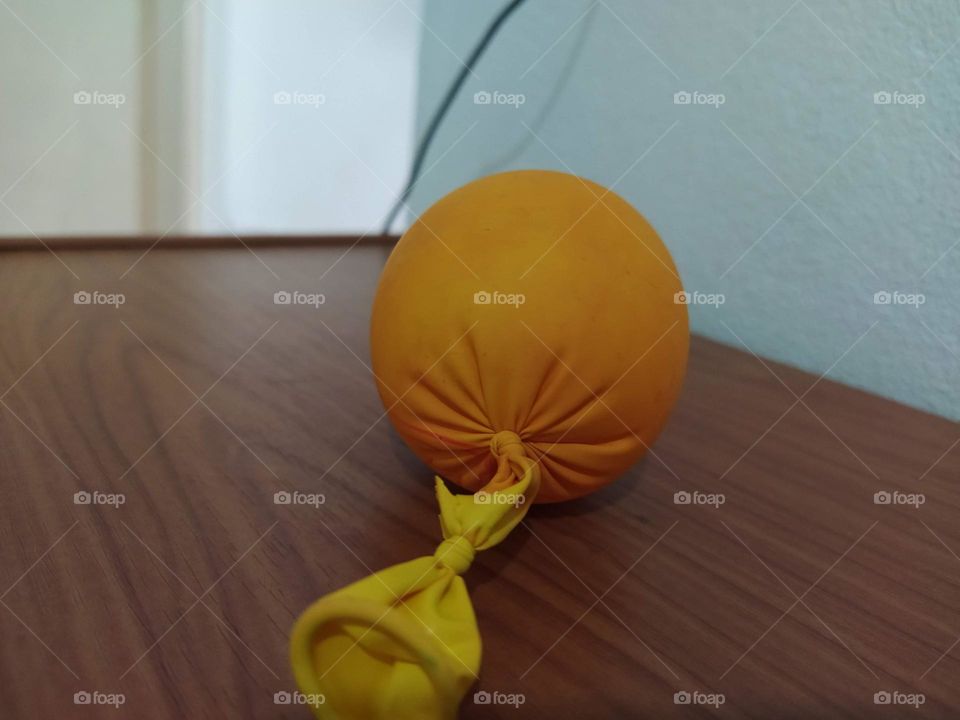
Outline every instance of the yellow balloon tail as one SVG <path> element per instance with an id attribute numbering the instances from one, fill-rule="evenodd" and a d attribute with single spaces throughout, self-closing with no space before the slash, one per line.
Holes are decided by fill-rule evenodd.
<path id="1" fill-rule="evenodd" d="M 461 700 L 480 673 L 481 643 L 473 608 L 463 578 L 477 552 L 500 543 L 522 520 L 540 488 L 539 465 L 525 454 L 521 440 L 511 431 L 495 434 L 490 447 L 498 459 L 498 471 L 488 484 L 474 495 L 453 495 L 440 477 L 435 477 L 443 540 L 433 554 L 387 568 L 315 601 L 297 620 L 291 634 L 291 663 L 303 700 L 321 720 L 364 720 L 444 719 L 455 717 Z"/>

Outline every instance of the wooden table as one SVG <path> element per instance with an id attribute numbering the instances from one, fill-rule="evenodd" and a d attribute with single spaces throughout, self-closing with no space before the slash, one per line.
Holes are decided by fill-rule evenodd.
<path id="1" fill-rule="evenodd" d="M 0 281 L 6 310 L 0 319 L 0 505 L 0 714 L 5 718 L 307 718 L 306 709 L 274 704 L 274 692 L 293 689 L 287 658 L 287 635 L 294 617 L 315 598 L 377 568 L 432 552 L 440 537 L 429 473 L 402 444 L 385 419 L 367 367 L 369 310 L 378 274 L 389 248 L 378 244 L 243 248 L 234 240 L 225 245 L 116 248 L 56 250 L 64 264 L 45 250 L 0 252 Z M 477 689 L 524 694 L 522 707 L 463 704 L 463 718 L 629 718 L 706 717 L 715 711 L 701 704 L 675 705 L 675 692 L 723 693 L 723 717 L 956 717 L 960 710 L 960 546 L 958 425 L 703 339 L 695 339 L 683 398 L 651 456 L 608 489 L 573 504 L 535 508 L 505 544 L 480 555 L 467 577 L 483 633 L 485 658 Z M 274 305 L 278 289 L 325 293 L 321 308 Z M 326 495 L 323 507 L 275 505 L 274 492 L 293 489 Z M 874 493 L 885 489 L 926 495 L 921 508 L 874 504 Z M 122 708 L 73 705 L 75 691 L 125 694 Z M 873 705 L 879 691 L 924 693 L 923 707 Z M 120 307 L 73 304 L 75 291 L 124 294 Z M 722 507 L 675 504 L 675 492 L 723 493 Z M 74 504 L 79 491 L 124 495 L 123 505 Z"/>

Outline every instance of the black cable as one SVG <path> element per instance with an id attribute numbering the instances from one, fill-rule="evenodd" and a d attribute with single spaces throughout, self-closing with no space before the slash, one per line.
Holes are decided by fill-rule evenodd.
<path id="1" fill-rule="evenodd" d="M 509 17 L 525 0 L 512 0 L 496 17 L 485 32 L 447 91 L 431 120 L 416 150 L 409 177 L 401 193 L 388 214 L 383 226 L 382 234 L 387 235 L 397 215 L 406 202 L 417 180 L 428 151 L 437 131 L 468 76 L 502 25 Z"/>

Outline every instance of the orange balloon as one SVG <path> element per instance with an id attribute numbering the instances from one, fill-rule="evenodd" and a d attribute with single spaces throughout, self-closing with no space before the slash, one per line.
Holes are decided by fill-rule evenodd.
<path id="1" fill-rule="evenodd" d="M 611 482 L 637 461 L 660 433 L 679 394 L 687 360 L 689 335 L 686 305 L 678 298 L 683 289 L 670 254 L 650 224 L 621 197 L 590 181 L 563 173 L 534 170 L 502 173 L 480 179 L 450 193 L 427 210 L 402 237 L 385 266 L 374 303 L 371 328 L 371 353 L 378 390 L 393 424 L 412 450 L 439 474 L 467 490 L 478 491 L 496 474 L 501 447 L 520 442 L 526 455 L 538 461 L 541 477 L 538 503 L 578 498 Z"/>

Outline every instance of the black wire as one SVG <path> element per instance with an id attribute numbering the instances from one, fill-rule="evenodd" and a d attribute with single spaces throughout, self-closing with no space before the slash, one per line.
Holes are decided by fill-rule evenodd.
<path id="1" fill-rule="evenodd" d="M 397 215 L 406 202 L 417 180 L 428 151 L 437 131 L 468 76 L 502 25 L 509 17 L 526 0 L 512 0 L 496 17 L 489 26 L 454 80 L 434 114 L 416 150 L 409 177 L 401 193 L 388 214 L 383 226 L 382 234 L 387 235 Z"/>

